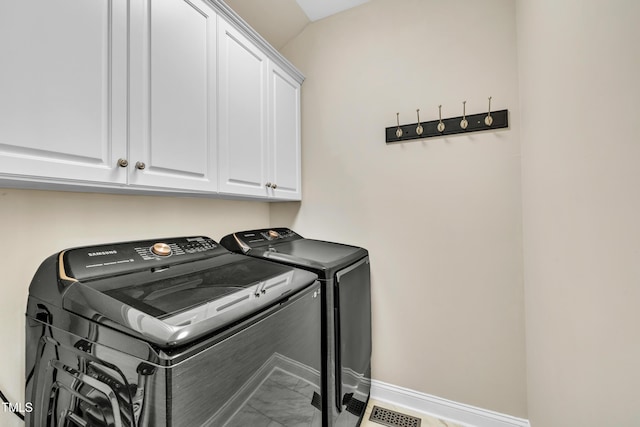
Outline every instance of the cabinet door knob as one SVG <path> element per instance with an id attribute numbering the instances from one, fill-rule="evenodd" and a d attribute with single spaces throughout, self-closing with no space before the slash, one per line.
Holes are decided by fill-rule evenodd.
<path id="1" fill-rule="evenodd" d="M 146 167 L 145 163 L 138 161 L 135 166 L 136 168 L 140 170 L 144 170 Z"/>
<path id="2" fill-rule="evenodd" d="M 275 183 L 271 185 L 272 190 L 273 189 L 276 189 L 277 187 L 277 186 Z"/>
<path id="3" fill-rule="evenodd" d="M 269 182 L 268 181 L 265 185 L 265 187 L 270 188 L 272 188 L 272 184 Z"/>
<path id="4" fill-rule="evenodd" d="M 128 165 L 129 164 L 127 159 L 120 158 L 117 163 L 119 167 L 121 167 L 126 168 Z"/>

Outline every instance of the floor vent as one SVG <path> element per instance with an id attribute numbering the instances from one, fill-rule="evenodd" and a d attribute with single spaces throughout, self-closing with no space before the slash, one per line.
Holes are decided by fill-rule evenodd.
<path id="1" fill-rule="evenodd" d="M 421 419 L 416 417 L 411 416 L 390 410 L 376 406 L 374 406 L 369 420 L 390 427 L 421 427 Z"/>

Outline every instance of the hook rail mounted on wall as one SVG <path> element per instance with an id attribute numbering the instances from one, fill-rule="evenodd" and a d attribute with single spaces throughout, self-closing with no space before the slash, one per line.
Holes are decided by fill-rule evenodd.
<path id="1" fill-rule="evenodd" d="M 466 115 L 466 110 L 463 116 L 415 123 L 400 125 L 398 116 L 397 115 L 398 125 L 386 128 L 386 143 L 388 144 L 410 140 L 474 132 L 483 131 L 494 129 L 508 128 L 508 110 L 491 111 L 472 115 Z M 419 134 L 417 130 L 421 131 Z"/>

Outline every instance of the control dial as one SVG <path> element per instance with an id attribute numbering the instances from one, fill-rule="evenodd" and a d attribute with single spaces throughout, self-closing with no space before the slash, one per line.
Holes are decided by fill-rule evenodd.
<path id="1" fill-rule="evenodd" d="M 152 247 L 151 249 L 154 254 L 160 256 L 170 256 L 172 251 L 169 245 L 165 243 L 155 243 Z"/>
<path id="2" fill-rule="evenodd" d="M 269 238 L 274 239 L 276 239 L 280 237 L 280 235 L 277 231 L 273 230 L 269 230 L 268 233 Z"/>

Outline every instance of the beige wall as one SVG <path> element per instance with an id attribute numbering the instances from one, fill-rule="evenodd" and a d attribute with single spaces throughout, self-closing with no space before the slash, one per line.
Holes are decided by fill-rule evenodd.
<path id="1" fill-rule="evenodd" d="M 532 427 L 633 427 L 640 425 L 640 213 L 640 26 L 640 3 L 634 0 L 527 0 L 518 2 L 518 40 L 522 117 L 524 234 L 527 353 L 529 412 Z"/>
<path id="2" fill-rule="evenodd" d="M 283 53 L 307 76 L 303 89 L 303 203 L 271 206 L 272 224 L 290 225 L 305 236 L 360 244 L 371 251 L 373 286 L 373 379 L 461 402 L 526 418 L 524 318 L 521 240 L 520 158 L 515 13 L 513 0 L 375 0 L 360 7 L 308 25 L 300 35 L 283 48 Z M 416 108 L 420 108 L 422 121 L 436 119 L 440 103 L 445 117 L 462 115 L 462 100 L 467 100 L 467 113 L 486 112 L 488 96 L 493 96 L 493 108 L 511 110 L 511 129 L 386 145 L 383 128 L 394 125 L 397 111 L 403 123 L 416 122 Z"/>
<path id="3" fill-rule="evenodd" d="M 267 1 L 259 0 L 223 0 L 237 13 L 254 29 L 271 44 L 274 48 L 279 49 L 288 42 L 291 37 L 301 32 L 304 27 L 310 22 L 308 18 L 295 0 L 271 0 Z"/>
<path id="4" fill-rule="evenodd" d="M 6 189 L 0 188 L 0 235 L 3 253 L 0 262 L 2 273 L 2 295 L 0 299 L 0 344 L 0 387 L 10 400 L 23 402 L 24 388 L 24 317 L 29 284 L 39 264 L 48 256 L 62 249 L 74 246 L 128 240 L 189 235 L 205 235 L 218 240 L 226 234 L 240 229 L 269 226 L 269 208 L 267 203 L 185 198 L 111 195 Z M 0 425 L 9 427 L 25 425 L 13 415 L 0 410 Z"/>

